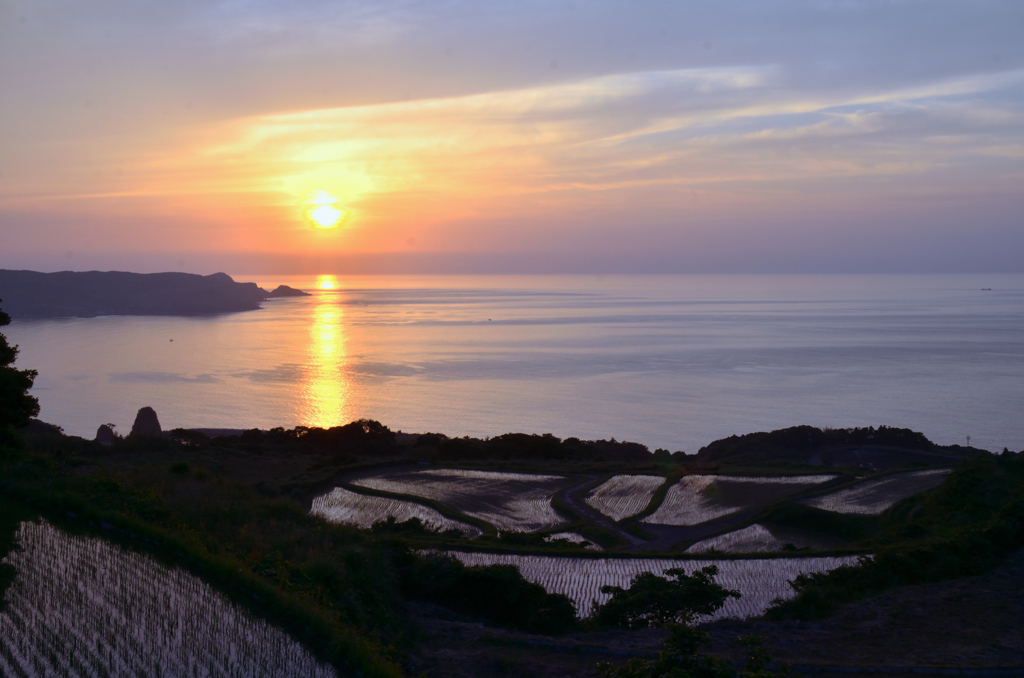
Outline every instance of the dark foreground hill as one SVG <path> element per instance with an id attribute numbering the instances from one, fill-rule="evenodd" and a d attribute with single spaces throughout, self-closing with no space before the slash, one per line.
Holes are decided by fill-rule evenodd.
<path id="1" fill-rule="evenodd" d="M 449 465 L 451 457 L 465 458 L 471 468 L 535 471 L 553 469 L 570 476 L 565 483 L 579 490 L 616 472 L 659 472 L 667 481 L 707 469 L 692 456 L 651 453 L 634 444 L 514 434 L 484 440 L 395 433 L 378 422 L 363 420 L 330 429 L 256 430 L 218 438 L 180 428 L 165 435 L 115 437 L 106 445 L 63 435 L 58 427 L 37 422 L 19 434 L 0 430 L 0 558 L 14 545 L 19 522 L 42 517 L 63 531 L 111 541 L 199 577 L 254 616 L 278 626 L 343 675 L 467 677 L 483 675 L 598 676 L 597 660 L 623 664 L 629 653 L 650 654 L 660 649 L 660 635 L 603 626 L 596 620 L 576 620 L 568 600 L 545 592 L 508 566 L 473 569 L 435 554 L 449 549 L 541 553 L 568 557 L 622 557 L 624 553 L 591 554 L 570 544 L 530 539 L 530 535 L 484 535 L 472 540 L 425 528 L 419 521 L 378 523 L 370 530 L 328 523 L 309 513 L 313 497 L 337 485 L 335 477 L 403 463 Z M 712 650 L 731 659 L 736 634 L 752 632 L 766 637 L 776 657 L 796 664 L 899 667 L 998 668 L 998 672 L 959 675 L 1006 675 L 1020 665 L 1020 550 L 1024 545 L 1024 455 L 975 452 L 956 465 L 939 488 L 902 499 L 881 515 L 833 517 L 832 528 L 860 523 L 859 537 L 847 534 L 854 552 L 874 554 L 860 564 L 797 580 L 796 597 L 771 609 L 767 618 L 711 624 Z M 0 565 L 0 600 L 17 570 Z"/>
<path id="2" fill-rule="evenodd" d="M 91 317 L 103 315 L 207 315 L 260 309 L 261 301 L 273 297 L 302 295 L 306 293 L 283 287 L 269 292 L 252 283 L 236 282 L 224 272 L 205 276 L 177 272 L 149 274 L 121 272 L 69 272 L 45 273 L 21 270 L 0 270 L 0 295 L 6 312 L 14 319 L 52 317 Z"/>

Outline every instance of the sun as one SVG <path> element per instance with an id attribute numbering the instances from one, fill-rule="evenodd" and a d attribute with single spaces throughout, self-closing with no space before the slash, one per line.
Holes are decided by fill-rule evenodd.
<path id="1" fill-rule="evenodd" d="M 308 210 L 308 214 L 310 218 L 318 228 L 332 228 L 336 226 L 344 213 L 340 210 L 330 205 L 321 205 Z"/>
<path id="2" fill-rule="evenodd" d="M 345 211 L 337 207 L 338 199 L 333 195 L 325 191 L 316 191 L 308 202 L 313 206 L 306 211 L 306 215 L 316 228 L 329 229 L 337 227 L 344 216 Z"/>

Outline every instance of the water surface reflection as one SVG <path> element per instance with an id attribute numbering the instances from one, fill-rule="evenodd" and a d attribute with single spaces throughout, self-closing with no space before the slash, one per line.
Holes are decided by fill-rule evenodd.
<path id="1" fill-rule="evenodd" d="M 329 297 L 322 297 L 314 308 L 310 332 L 307 367 L 302 385 L 303 405 L 301 417 L 305 425 L 326 428 L 347 423 L 351 418 L 351 382 L 348 375 L 348 357 L 346 347 L 344 307 Z M 320 289 L 333 289 L 333 276 L 321 276 L 332 280 L 319 280 Z M 323 287 L 328 283 L 332 287 Z"/>

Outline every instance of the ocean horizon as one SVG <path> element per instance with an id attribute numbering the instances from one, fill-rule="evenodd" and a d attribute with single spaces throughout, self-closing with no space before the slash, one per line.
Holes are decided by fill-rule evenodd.
<path id="1" fill-rule="evenodd" d="M 267 300 L 262 310 L 206 317 L 127 316 L 16 320 L 4 331 L 22 350 L 16 365 L 40 371 L 32 393 L 40 399 L 42 420 L 62 426 L 67 433 L 91 438 L 100 424 L 113 423 L 126 434 L 139 407 L 153 406 L 164 428 L 257 428 L 340 425 L 359 418 L 376 419 L 396 430 L 488 437 L 512 431 L 588 439 L 614 438 L 690 454 L 720 437 L 803 424 L 837 428 L 886 425 L 919 430 L 938 444 L 966 444 L 995 451 L 1024 448 L 1024 394 L 1024 274 L 871 275 L 693 275 L 232 276 L 271 289 L 282 283 L 310 291 L 312 296 Z"/>

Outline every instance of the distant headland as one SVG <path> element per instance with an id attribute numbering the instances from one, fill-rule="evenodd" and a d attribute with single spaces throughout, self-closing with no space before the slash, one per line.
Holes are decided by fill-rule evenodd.
<path id="1" fill-rule="evenodd" d="M 203 275 L 176 272 L 145 274 L 122 272 L 68 272 L 45 273 L 23 270 L 0 270 L 0 296 L 5 310 L 13 319 L 57 317 L 92 317 L 104 315 L 154 315 L 195 316 L 257 310 L 265 299 L 280 297 L 305 296 L 309 293 L 283 285 L 269 292 L 252 283 L 236 282 L 226 273 Z"/>

